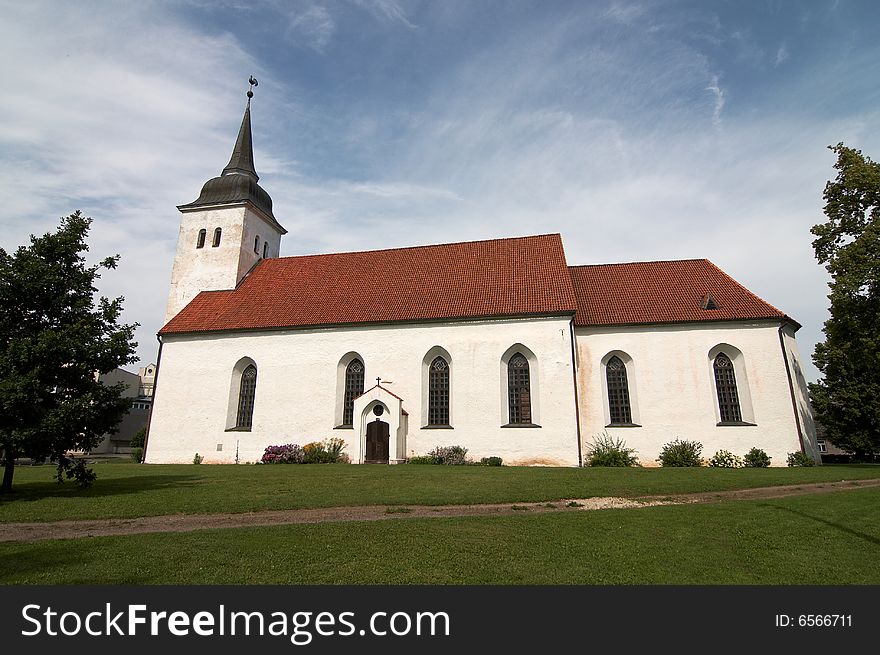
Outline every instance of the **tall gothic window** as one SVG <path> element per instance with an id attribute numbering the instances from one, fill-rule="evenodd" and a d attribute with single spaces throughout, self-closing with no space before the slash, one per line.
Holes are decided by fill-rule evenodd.
<path id="1" fill-rule="evenodd" d="M 719 408 L 721 423 L 732 422 L 742 422 L 742 417 L 733 363 L 724 352 L 717 354 L 713 364 Z"/>
<path id="2" fill-rule="evenodd" d="M 257 373 L 257 368 L 253 365 L 249 365 L 242 373 L 240 384 L 239 399 L 238 409 L 236 423 L 236 427 L 249 429 L 252 427 L 256 385 Z"/>
<path id="3" fill-rule="evenodd" d="M 364 367 L 363 362 L 359 359 L 355 358 L 347 365 L 345 376 L 345 385 L 343 415 L 343 425 L 348 426 L 353 426 L 353 407 L 354 399 L 361 395 L 364 390 Z"/>
<path id="4" fill-rule="evenodd" d="M 219 247 L 221 239 L 222 231 L 220 227 L 217 227 L 214 232 L 213 237 L 212 247 Z"/>
<path id="5" fill-rule="evenodd" d="M 449 365 L 443 357 L 439 356 L 432 361 L 429 370 L 428 422 L 428 426 L 449 426 Z"/>
<path id="6" fill-rule="evenodd" d="M 509 424 L 532 424 L 530 396 L 530 377 L 528 360 L 521 353 L 517 353 L 509 360 L 508 368 Z"/>
<path id="7" fill-rule="evenodd" d="M 196 249 L 200 249 L 204 247 L 206 238 L 206 229 L 201 229 L 198 234 Z"/>
<path id="8" fill-rule="evenodd" d="M 606 365 L 606 377 L 609 407 L 610 425 L 632 424 L 632 416 L 626 368 L 624 363 L 618 356 L 613 356 Z"/>

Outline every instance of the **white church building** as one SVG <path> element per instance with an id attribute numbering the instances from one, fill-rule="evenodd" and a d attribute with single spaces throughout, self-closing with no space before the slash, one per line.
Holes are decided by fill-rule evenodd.
<path id="1" fill-rule="evenodd" d="M 606 432 L 636 450 L 642 465 L 654 465 L 663 445 L 677 438 L 702 442 L 705 458 L 722 448 L 742 456 L 753 446 L 767 451 L 774 465 L 785 465 L 787 452 L 804 451 L 818 461 L 815 431 L 795 339 L 799 324 L 703 259 L 601 265 L 569 266 L 559 233 L 371 251 L 280 257 L 280 241 L 286 231 L 274 217 L 271 198 L 259 184 L 253 161 L 249 100 L 229 164 L 203 187 L 199 199 L 178 208 L 182 215 L 165 322 L 159 333 L 160 353 L 145 458 L 147 463 L 190 463 L 198 452 L 206 463 L 257 462 L 267 446 L 342 438 L 352 462 L 399 463 L 441 445 L 463 445 L 471 457 L 499 456 L 509 465 L 579 466 L 596 438 Z"/>

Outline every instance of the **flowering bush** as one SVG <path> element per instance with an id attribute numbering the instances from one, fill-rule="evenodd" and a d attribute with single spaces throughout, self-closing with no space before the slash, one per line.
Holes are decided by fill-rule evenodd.
<path id="1" fill-rule="evenodd" d="M 726 450 L 718 450 L 709 461 L 709 467 L 734 468 L 739 468 L 743 467 L 743 460 L 738 456 Z"/>
<path id="2" fill-rule="evenodd" d="M 305 459 L 304 449 L 296 444 L 285 444 L 287 445 L 268 446 L 265 450 L 260 462 L 266 464 L 279 463 L 294 463 L 292 464 L 304 463 Z"/>
<path id="3" fill-rule="evenodd" d="M 340 438 L 335 437 L 321 442 L 313 442 L 306 444 L 303 448 L 305 456 L 304 463 L 336 463 L 341 461 L 342 451 L 345 447 L 345 442 Z"/>
<path id="4" fill-rule="evenodd" d="M 770 466 L 771 458 L 761 449 L 754 447 L 744 456 L 744 467 L 750 467 L 757 468 Z"/>
<path id="5" fill-rule="evenodd" d="M 466 465 L 467 461 L 466 457 L 467 449 L 460 446 L 448 446 L 444 447 L 438 446 L 428 454 L 439 464 L 448 465 Z"/>

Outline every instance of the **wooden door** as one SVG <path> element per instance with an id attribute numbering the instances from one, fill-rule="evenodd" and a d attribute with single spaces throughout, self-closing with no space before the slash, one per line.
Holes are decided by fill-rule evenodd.
<path id="1" fill-rule="evenodd" d="M 365 462 L 370 463 L 388 463 L 389 459 L 389 424 L 380 420 L 368 422 L 366 434 Z"/>

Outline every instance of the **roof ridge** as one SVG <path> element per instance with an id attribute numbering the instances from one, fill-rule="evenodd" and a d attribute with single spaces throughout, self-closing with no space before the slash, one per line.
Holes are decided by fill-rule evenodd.
<path id="1" fill-rule="evenodd" d="M 275 261 L 311 257 L 327 257 L 331 256 L 370 253 L 393 252 L 407 250 L 415 250 L 448 246 L 508 241 L 533 239 L 556 236 L 561 237 L 560 232 L 533 235 L 517 236 L 442 243 L 434 244 L 425 244 L 413 246 L 403 246 L 391 248 L 384 248 L 324 253 L 315 253 L 271 258 L 264 261 Z"/>
<path id="2" fill-rule="evenodd" d="M 712 262 L 706 258 L 685 258 L 681 259 L 649 260 L 624 262 L 614 262 L 595 264 L 568 265 L 568 269 L 579 268 L 593 268 L 600 267 L 623 266 L 639 264 L 655 264 L 668 263 L 691 262 L 705 261 L 711 264 Z"/>

